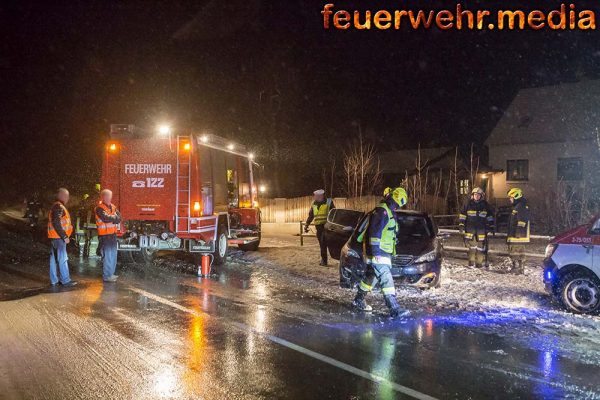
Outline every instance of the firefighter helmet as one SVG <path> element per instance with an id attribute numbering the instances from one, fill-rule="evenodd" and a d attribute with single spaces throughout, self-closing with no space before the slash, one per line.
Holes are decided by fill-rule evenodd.
<path id="1" fill-rule="evenodd" d="M 509 198 L 514 198 L 515 200 L 520 198 L 523 197 L 523 193 L 522 189 L 518 188 L 513 188 L 509 190 L 507 194 Z"/>
<path id="2" fill-rule="evenodd" d="M 472 195 L 476 194 L 480 194 L 482 196 L 486 195 L 485 194 L 485 192 L 479 187 L 474 187 L 471 193 Z"/>
<path id="3" fill-rule="evenodd" d="M 383 196 L 385 197 L 390 196 L 388 195 L 392 192 L 392 188 L 390 187 L 386 187 L 383 192 Z"/>
<path id="4" fill-rule="evenodd" d="M 405 189 L 401 187 L 397 187 L 391 191 L 391 196 L 394 201 L 401 207 L 407 204 L 408 198 L 408 197 L 407 193 Z"/>

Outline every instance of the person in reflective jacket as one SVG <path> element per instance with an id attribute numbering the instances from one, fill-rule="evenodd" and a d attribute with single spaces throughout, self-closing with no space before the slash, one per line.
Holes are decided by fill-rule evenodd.
<path id="1" fill-rule="evenodd" d="M 485 192 L 480 188 L 477 187 L 472 190 L 471 199 L 464 205 L 459 216 L 459 229 L 464 238 L 465 243 L 468 247 L 468 258 L 470 267 L 475 266 L 480 269 L 483 266 L 487 267 L 488 234 L 492 233 L 494 224 L 494 210 L 485 199 Z"/>
<path id="2" fill-rule="evenodd" d="M 49 211 L 48 217 L 47 234 L 51 244 L 50 253 L 50 269 L 49 273 L 51 286 L 55 286 L 59 283 L 64 286 L 73 286 L 78 283 L 70 279 L 68 263 L 68 258 L 66 246 L 70 243 L 70 237 L 73 232 L 73 226 L 71 220 L 70 214 L 66 206 L 69 200 L 69 191 L 64 188 L 60 188 L 57 193 L 56 197 L 57 199 Z"/>
<path id="3" fill-rule="evenodd" d="M 304 230 L 307 234 L 310 224 L 313 223 L 316 230 L 316 234 L 320 248 L 321 261 L 320 266 L 327 266 L 328 262 L 327 251 L 327 245 L 323 234 L 324 232 L 324 226 L 327 221 L 328 212 L 336 207 L 335 206 L 331 198 L 326 198 L 324 189 L 320 189 L 313 192 L 314 200 L 311 206 L 308 217 L 306 221 Z"/>
<path id="4" fill-rule="evenodd" d="M 523 195 L 523 191 L 519 188 L 513 188 L 508 191 L 508 196 L 510 200 L 512 207 L 508 225 L 507 242 L 509 254 L 512 264 L 512 272 L 518 274 L 524 274 L 525 253 L 527 246 L 530 242 L 530 211 L 527 201 Z"/>
<path id="5" fill-rule="evenodd" d="M 352 304 L 355 308 L 361 311 L 372 311 L 372 307 L 366 303 L 365 298 L 374 286 L 378 285 L 383 293 L 385 302 L 389 309 L 391 317 L 407 316 L 409 312 L 400 308 L 397 302 L 394 281 L 391 273 L 392 257 L 395 253 L 397 234 L 397 227 L 396 218 L 394 213 L 407 203 L 407 194 L 405 190 L 399 187 L 392 190 L 390 194 L 371 212 L 367 224 L 359 234 L 357 240 L 363 244 L 365 259 L 367 266 L 365 277 L 361 281 L 355 298 Z"/>
<path id="6" fill-rule="evenodd" d="M 116 234 L 121 220 L 121 216 L 115 205 L 112 204 L 112 191 L 105 189 L 101 193 L 101 201 L 95 209 L 96 224 L 99 241 L 99 247 L 102 259 L 103 269 L 103 280 L 106 282 L 113 282 L 117 280 L 118 276 L 114 274 L 116 269 L 117 257 L 117 239 Z"/>

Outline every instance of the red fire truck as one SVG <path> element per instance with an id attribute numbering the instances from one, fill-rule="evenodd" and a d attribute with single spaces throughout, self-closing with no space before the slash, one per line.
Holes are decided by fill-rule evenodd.
<path id="1" fill-rule="evenodd" d="M 113 202 L 121 212 L 123 219 L 118 231 L 119 245 L 119 256 L 125 261 L 150 262 L 158 251 L 188 251 L 196 255 L 211 254 L 216 265 L 223 262 L 229 245 L 237 245 L 243 250 L 257 250 L 260 241 L 261 223 L 253 172 L 253 155 L 242 146 L 214 135 L 195 135 L 191 133 L 173 134 L 169 128 L 163 127 L 156 133 L 143 130 L 133 125 L 111 125 L 110 140 L 106 143 L 101 180 L 102 187 L 113 190 Z"/>

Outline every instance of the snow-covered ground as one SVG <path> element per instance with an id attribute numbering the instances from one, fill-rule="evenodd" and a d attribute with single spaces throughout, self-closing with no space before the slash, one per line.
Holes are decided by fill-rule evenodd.
<path id="1" fill-rule="evenodd" d="M 465 267 L 466 261 L 457 259 L 446 259 L 443 264 L 441 288 L 423 291 L 408 287 L 398 287 L 398 301 L 412 312 L 412 318 L 444 324 L 454 324 L 500 336 L 534 345 L 540 350 L 556 351 L 580 361 L 596 365 L 600 363 L 600 317 L 575 315 L 562 310 L 544 290 L 541 267 L 534 261 L 527 264 L 525 275 L 515 275 L 507 272 L 506 259 L 495 260 L 489 271 Z M 293 286 L 297 291 L 296 296 L 319 302 L 349 304 L 354 294 L 353 290 L 339 288 L 339 274 L 336 260 L 330 260 L 330 267 L 318 267 L 318 248 L 314 240 L 301 247 L 297 237 L 287 236 L 265 237 L 260 251 L 237 255 L 240 269 L 252 271 L 254 280 L 258 274 L 273 288 Z M 385 313 L 385 306 L 380 295 L 374 294 L 368 299 L 374 308 Z M 322 315 L 324 319 L 336 319 L 330 314 Z M 311 315 L 311 319 L 320 317 Z"/>

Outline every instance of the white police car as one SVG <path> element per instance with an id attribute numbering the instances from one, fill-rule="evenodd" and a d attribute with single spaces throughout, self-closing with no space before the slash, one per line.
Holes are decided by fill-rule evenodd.
<path id="1" fill-rule="evenodd" d="M 544 279 L 546 290 L 550 293 L 568 310 L 576 313 L 587 314 L 598 313 L 600 309 L 600 217 L 597 216 L 589 223 L 567 231 L 560 234 L 551 240 L 547 247 L 544 262 Z"/>

